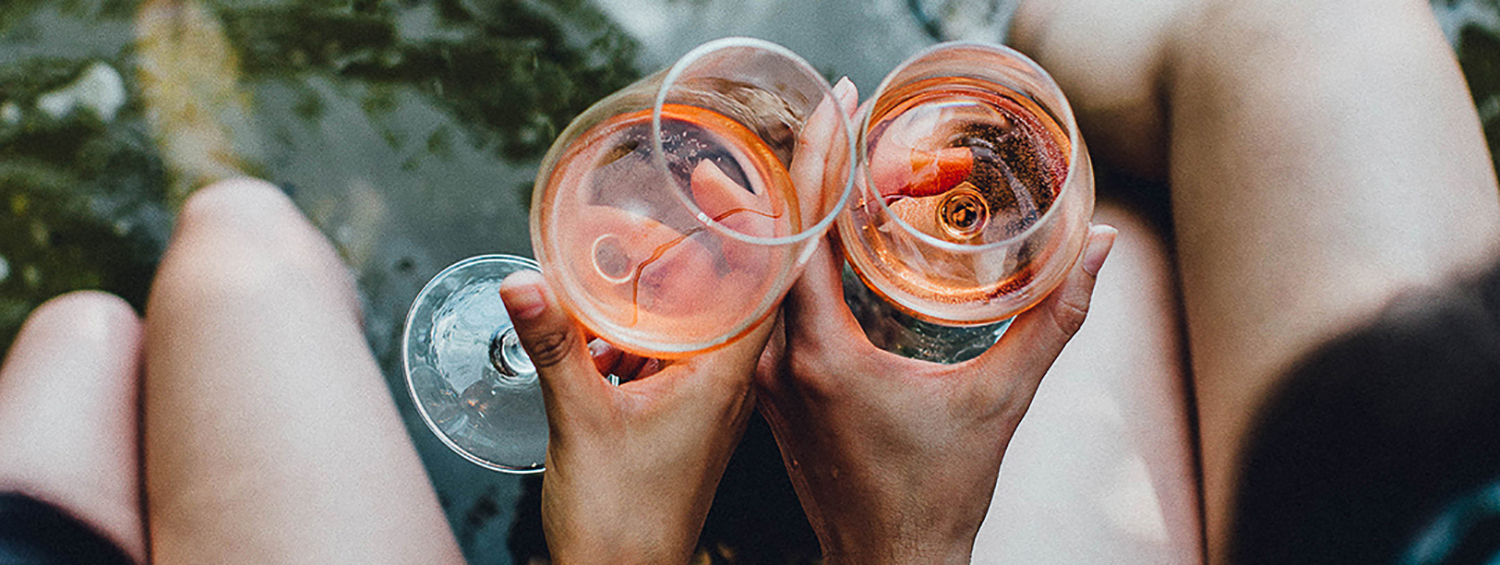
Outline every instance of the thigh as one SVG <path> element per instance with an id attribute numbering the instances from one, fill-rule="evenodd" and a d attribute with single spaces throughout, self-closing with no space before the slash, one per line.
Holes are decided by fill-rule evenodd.
<path id="1" fill-rule="evenodd" d="M 1101 203 L 1094 220 L 1118 227 L 1120 236 L 1098 279 L 1086 322 L 1049 370 L 1007 450 L 991 508 L 975 545 L 974 563 L 1159 564 L 1201 562 L 1197 486 L 1178 308 L 1172 267 L 1161 235 L 1138 217 L 1118 207 Z"/>
<path id="2" fill-rule="evenodd" d="M 1500 234 L 1500 205 L 1493 171 L 1463 78 L 1425 2 L 1406 0 L 1310 2 L 1267 0 L 1259 2 L 1218 2 L 1202 16 L 1197 33 L 1183 41 L 1172 87 L 1171 178 L 1185 310 L 1199 415 L 1210 548 L 1216 562 L 1224 562 L 1245 441 L 1256 416 L 1293 364 L 1326 341 L 1366 322 L 1395 296 L 1422 286 L 1441 284 L 1459 272 L 1491 263 Z"/>
<path id="3" fill-rule="evenodd" d="M 23 327 L 0 370 L 0 491 L 15 491 L 56 506 L 109 538 L 137 561 L 144 561 L 145 545 L 141 514 L 138 450 L 138 398 L 141 328 L 136 315 L 122 299 L 102 293 L 79 292 L 52 299 L 33 312 Z"/>
<path id="4" fill-rule="evenodd" d="M 152 290 L 147 317 L 146 440 L 147 486 L 154 558 L 160 563 L 461 563 L 457 547 L 362 333 L 349 276 L 329 244 L 275 187 L 252 181 L 230 181 L 201 190 L 186 204 Z"/>

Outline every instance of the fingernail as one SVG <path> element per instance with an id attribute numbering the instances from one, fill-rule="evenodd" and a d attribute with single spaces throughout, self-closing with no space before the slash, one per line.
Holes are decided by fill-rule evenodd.
<path id="1" fill-rule="evenodd" d="M 500 291 L 507 310 L 512 318 L 527 319 L 537 318 L 546 308 L 547 302 L 541 286 L 545 283 L 540 276 L 530 273 L 519 273 L 511 276 L 516 280 L 508 280 L 508 284 L 502 284 Z"/>
<path id="2" fill-rule="evenodd" d="M 849 95 L 853 92 L 854 86 L 851 80 L 846 75 L 836 83 L 832 90 L 835 97 L 842 103 L 847 103 Z"/>
<path id="3" fill-rule="evenodd" d="M 1115 228 L 1105 225 L 1100 225 L 1091 230 L 1090 242 L 1084 254 L 1083 263 L 1083 269 L 1093 277 L 1097 275 L 1110 252 L 1117 236 L 1118 232 Z"/>

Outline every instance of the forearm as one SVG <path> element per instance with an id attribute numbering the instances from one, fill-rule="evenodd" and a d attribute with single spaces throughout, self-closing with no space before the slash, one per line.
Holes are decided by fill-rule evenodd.
<path id="1" fill-rule="evenodd" d="M 1412 0 L 1301 2 L 1293 0 L 1219 1 L 1202 10 L 1169 49 L 1169 84 L 1171 185 L 1188 331 L 1198 398 L 1211 561 L 1225 562 L 1239 448 L 1262 401 L 1291 363 L 1315 346 L 1373 314 L 1394 295 L 1415 286 L 1431 284 L 1490 259 L 1500 213 L 1494 177 L 1476 116 L 1454 59 L 1423 2 Z"/>

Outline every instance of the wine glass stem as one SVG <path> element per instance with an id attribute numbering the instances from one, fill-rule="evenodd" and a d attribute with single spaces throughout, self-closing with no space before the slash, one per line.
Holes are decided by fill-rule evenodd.
<path id="1" fill-rule="evenodd" d="M 533 377 L 536 373 L 535 367 L 525 352 L 513 327 L 504 327 L 496 332 L 490 343 L 490 359 L 495 369 L 502 375 L 508 377 Z M 613 374 L 609 374 L 604 377 L 611 385 L 618 386 L 620 382 L 619 377 Z"/>
<path id="2" fill-rule="evenodd" d="M 525 352 L 513 327 L 504 327 L 497 331 L 492 338 L 490 346 L 490 359 L 494 367 L 500 374 L 511 377 L 533 376 L 535 372 L 535 367 Z"/>

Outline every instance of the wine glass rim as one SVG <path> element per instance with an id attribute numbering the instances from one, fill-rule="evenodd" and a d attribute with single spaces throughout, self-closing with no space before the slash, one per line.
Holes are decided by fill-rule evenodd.
<path id="1" fill-rule="evenodd" d="M 747 243 L 766 246 L 780 246 L 798 243 L 824 234 L 847 205 L 853 192 L 856 160 L 856 144 L 851 120 L 840 107 L 826 78 L 799 55 L 784 46 L 763 39 L 741 36 L 729 36 L 705 42 L 682 56 L 668 69 L 660 85 L 652 107 L 652 127 L 653 161 L 659 167 L 666 169 L 662 145 L 662 111 L 670 88 L 688 67 L 706 55 L 726 48 L 749 47 L 766 50 L 786 59 L 811 76 L 815 76 L 825 98 L 833 103 L 838 121 L 844 132 L 848 152 L 845 162 L 848 169 L 838 200 L 818 222 L 794 234 L 780 237 L 762 237 L 745 234 L 718 222 L 704 212 L 680 190 L 672 190 L 674 195 L 698 221 L 720 234 Z"/>
<path id="2" fill-rule="evenodd" d="M 535 260 L 522 256 L 503 254 L 485 254 L 466 258 L 448 266 L 432 277 L 417 294 L 408 310 L 402 331 L 401 352 L 403 375 L 408 393 L 421 419 L 438 440 L 452 451 L 470 462 L 488 470 L 515 475 L 526 475 L 544 473 L 545 467 L 509 467 L 480 457 L 461 447 L 446 434 L 432 418 L 417 392 L 412 378 L 413 372 L 410 343 L 418 306 L 423 304 L 430 293 L 434 291 L 439 283 L 455 272 L 474 264 L 488 262 L 498 262 L 515 264 L 527 269 L 540 272 L 540 266 Z"/>
<path id="3" fill-rule="evenodd" d="M 884 77 L 871 100 L 860 112 L 857 145 L 857 153 L 862 163 L 868 151 L 866 134 L 869 129 L 875 106 L 874 101 L 890 87 L 894 79 L 908 67 L 936 53 L 961 49 L 972 49 L 989 52 L 1015 59 L 1043 80 L 1042 85 L 1057 94 L 1056 112 L 1068 134 L 1070 145 L 1068 169 L 1053 205 L 1027 228 L 1005 239 L 979 244 L 957 243 L 938 238 L 917 229 L 892 211 L 885 199 L 877 195 L 874 199 L 883 212 L 903 230 L 924 244 L 948 251 L 963 253 L 979 253 L 1014 245 L 1027 239 L 1059 214 L 1057 202 L 1062 202 L 1068 190 L 1082 190 L 1071 182 L 1080 173 L 1079 167 L 1083 166 L 1085 148 L 1070 103 L 1053 77 L 1032 59 L 1008 46 L 969 40 L 957 40 L 934 44 L 906 59 Z M 866 178 L 862 184 L 862 190 L 868 190 L 870 179 Z"/>

